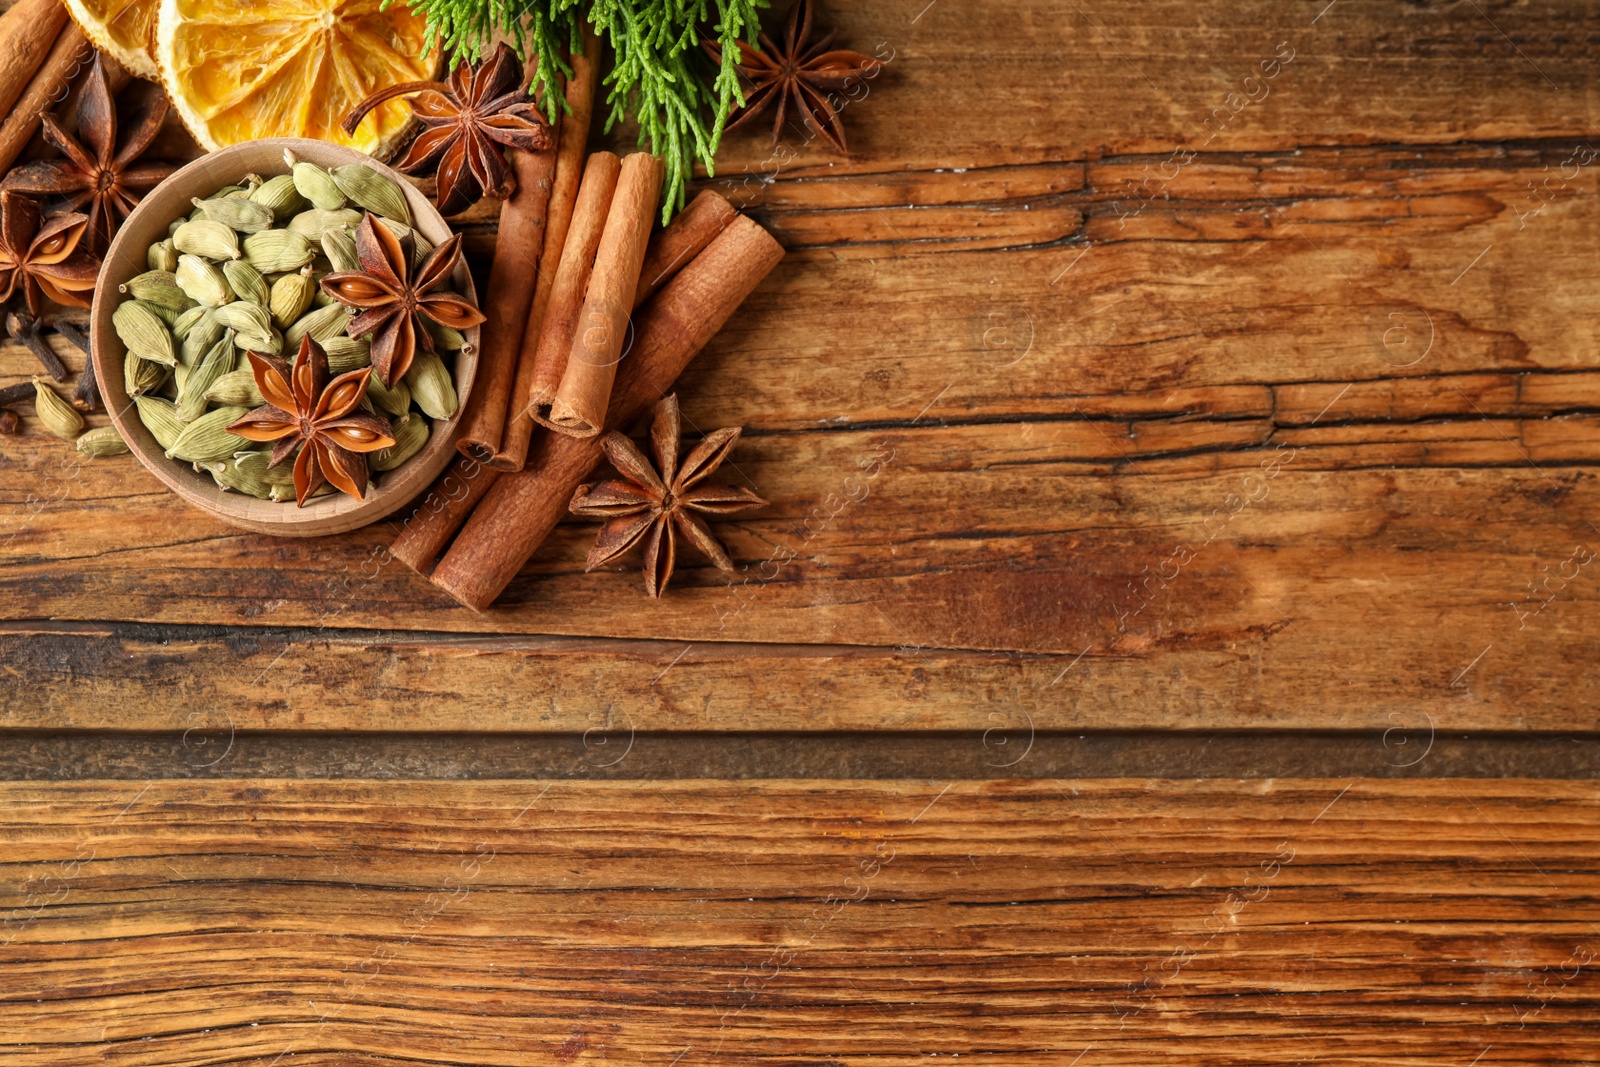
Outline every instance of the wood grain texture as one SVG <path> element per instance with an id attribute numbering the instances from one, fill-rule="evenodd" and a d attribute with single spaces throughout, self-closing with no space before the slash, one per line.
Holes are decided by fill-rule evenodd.
<path id="1" fill-rule="evenodd" d="M 1468 729 L 1592 729 L 1593 710 L 1572 672 L 1597 654 L 1593 467 L 1600 454 L 1600 369 L 1592 294 L 1600 287 L 1591 30 L 1600 14 L 1574 4 L 1382 5 L 1377 3 L 1050 5 L 1002 20 L 971 0 L 896 0 L 827 11 L 846 45 L 894 56 L 846 115 L 854 156 L 838 160 L 793 136 L 775 156 L 761 132 L 728 136 L 714 187 L 775 232 L 793 251 L 678 384 L 694 427 L 746 426 L 731 468 L 775 505 L 717 527 L 742 570 L 733 580 L 685 558 L 670 598 L 647 604 L 630 566 L 581 573 L 591 526 L 563 524 L 489 617 L 467 613 L 383 555 L 394 528 L 300 546 L 235 533 L 186 510 L 128 462 L 78 463 L 51 438 L 0 439 L 0 605 L 23 693 L 49 683 L 54 704 L 0 696 L 15 725 L 165 723 L 171 707 L 132 667 L 161 659 L 159 635 L 124 643 L 125 625 L 154 626 L 229 665 L 228 694 L 259 674 L 302 695 L 247 703 L 267 727 L 374 728 L 408 707 L 439 730 L 582 723 L 605 702 L 583 698 L 600 679 L 651 728 L 721 728 L 736 701 L 776 728 L 969 728 L 994 701 L 1040 716 L 1041 727 L 1373 727 L 1398 710 Z M 459 219 L 483 267 L 495 239 L 492 202 Z M 0 385 L 22 379 L 33 358 L 14 345 L 0 350 Z M 127 700 L 95 713 L 102 692 Z"/>
<path id="2" fill-rule="evenodd" d="M 343 783 L 262 781 L 0 785 L 0 986 L 6 1062 L 28 1067 L 105 1059 L 127 1064 L 457 1064 L 636 1063 L 919 1064 L 936 1055 L 1006 1064 L 1293 1063 L 1577 1063 L 1600 1054 L 1595 985 L 1598 797 L 1592 784 L 1515 781 L 1046 781 L 979 783 Z"/>

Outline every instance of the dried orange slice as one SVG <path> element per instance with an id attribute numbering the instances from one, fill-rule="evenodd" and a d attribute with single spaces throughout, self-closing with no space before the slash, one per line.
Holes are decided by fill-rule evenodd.
<path id="1" fill-rule="evenodd" d="M 149 79 L 157 78 L 158 72 L 153 53 L 156 13 L 159 0 L 64 0 L 66 9 L 85 35 L 97 48 L 113 57 L 132 74 Z"/>
<path id="2" fill-rule="evenodd" d="M 336 142 L 376 155 L 388 149 L 409 120 L 410 106 L 400 99 L 379 106 L 349 137 L 340 130 L 341 119 L 358 103 L 376 91 L 401 82 L 431 79 L 437 68 L 437 57 L 425 57 L 427 37 L 423 20 L 398 1 L 381 11 L 381 0 L 272 0 L 244 5 L 236 0 L 160 0 L 155 55 L 168 96 L 196 140 L 208 150 L 265 137 L 308 137 Z"/>

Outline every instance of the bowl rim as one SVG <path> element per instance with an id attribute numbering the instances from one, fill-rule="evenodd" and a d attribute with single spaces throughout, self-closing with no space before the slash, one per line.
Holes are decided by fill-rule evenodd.
<path id="1" fill-rule="evenodd" d="M 403 508 L 429 487 L 456 454 L 455 443 L 475 383 L 480 347 L 480 327 L 464 331 L 466 343 L 456 357 L 454 376 L 458 405 L 452 418 L 434 421 L 429 441 L 417 455 L 370 487 L 360 500 L 340 492 L 315 498 L 301 508 L 292 501 L 274 502 L 223 489 L 210 475 L 194 471 L 191 464 L 168 458 L 138 415 L 123 385 L 124 346 L 111 321 L 115 308 L 125 297 L 117 287 L 148 269 L 147 254 L 152 220 L 163 214 L 157 227 L 163 238 L 175 212 L 174 196 L 187 206 L 189 196 L 203 196 L 252 172 L 266 179 L 289 171 L 282 152 L 290 149 L 299 159 L 330 167 L 353 163 L 364 163 L 399 184 L 405 193 L 415 228 L 437 246 L 454 234 L 449 225 L 415 185 L 382 162 L 346 146 L 305 138 L 269 138 L 238 144 L 201 156 L 174 172 L 148 193 L 124 221 L 105 255 L 94 292 L 90 317 L 91 357 L 108 416 L 143 467 L 188 503 L 224 521 L 253 531 L 285 536 L 314 536 L 345 532 L 382 520 Z M 481 308 L 464 256 L 453 277 L 456 291 Z M 275 171 L 261 165 L 262 152 L 279 161 Z M 250 165 L 237 164 L 242 157 L 256 161 Z"/>

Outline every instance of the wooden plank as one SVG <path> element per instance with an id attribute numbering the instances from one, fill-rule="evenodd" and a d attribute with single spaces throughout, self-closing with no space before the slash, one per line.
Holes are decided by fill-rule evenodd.
<path id="1" fill-rule="evenodd" d="M 1042 726 L 1375 726 L 1402 707 L 1471 729 L 1589 729 L 1592 717 L 1566 671 L 1593 658 L 1596 597 L 1574 555 L 1590 551 L 1588 471 L 1600 454 L 1600 376 L 1589 296 L 1600 282 L 1592 239 L 1600 220 L 1585 153 L 1590 65 L 1571 41 L 1600 15 L 1575 6 L 1387 11 L 1370 5 L 1063 7 L 996 27 L 979 55 L 951 25 L 990 26 L 988 10 L 956 0 L 893 2 L 826 13 L 858 47 L 896 49 L 882 79 L 847 113 L 857 154 L 839 161 L 808 148 L 768 160 L 761 133 L 732 135 L 715 185 L 746 204 L 797 249 L 690 370 L 679 387 L 695 426 L 746 425 L 735 464 L 776 505 L 722 529 L 741 570 L 732 581 L 689 559 L 666 602 L 646 605 L 626 569 L 581 575 L 586 527 L 564 526 L 490 616 L 469 615 L 385 559 L 386 527 L 333 543 L 276 542 L 237 534 L 181 507 L 127 460 L 83 464 L 52 438 L 0 439 L 0 612 L 15 690 L 0 697 L 12 725 L 171 723 L 173 691 L 209 692 L 260 725 L 353 728 L 388 722 L 411 700 L 437 729 L 574 728 L 605 709 L 590 688 L 600 678 L 652 728 L 726 729 L 735 692 L 781 727 L 969 728 L 987 700 L 1039 716 Z M 1296 51 L 1265 97 L 1234 114 L 1224 101 L 1282 40 Z M 161 653 L 170 640 L 222 669 L 223 682 L 189 681 Z M 461 219 L 480 254 L 492 246 L 494 205 L 485 202 Z M 32 359 L 13 344 L 0 349 L 0 386 L 24 379 Z M 811 682 L 836 692 L 821 710 L 803 706 Z M 651 681 L 687 645 L 687 670 Z M 283 696 L 249 691 L 263 667 Z M 349 676 L 349 697 L 315 693 Z"/>
<path id="2" fill-rule="evenodd" d="M 913 1064 L 937 1054 L 1021 1064 L 1190 1062 L 1579 1063 L 1600 1053 L 1596 987 L 1597 796 L 1593 784 L 1519 781 L 1184 781 L 505 783 L 310 782 L 306 780 L 0 785 L 0 998 L 8 1022 L 7 1061 L 23 1067 L 106 1057 L 134 1066 L 201 1063 L 526 1064 L 557 1062 Z"/>
<path id="3" fill-rule="evenodd" d="M 1047 5 L 1019 18 L 1002 8 L 950 0 L 890 0 L 870 5 L 833 4 L 817 18 L 839 30 L 839 44 L 888 59 L 882 74 L 843 106 L 852 154 L 848 160 L 792 137 L 774 151 L 768 124 L 728 135 L 718 158 L 719 173 L 789 173 L 803 176 L 878 172 L 912 166 L 970 167 L 1081 158 L 1084 152 L 1140 152 L 1167 158 L 1179 150 L 1238 151 L 1326 144 L 1332 135 L 1347 144 L 1437 143 L 1530 137 L 1592 137 L 1589 56 L 1582 45 L 1600 29 L 1594 9 L 1572 1 L 1531 7 L 1495 0 L 1467 6 L 1407 6 L 1315 0 L 1285 4 L 1265 0 L 1223 5 L 1164 0 L 1124 6 L 1103 0 Z"/>

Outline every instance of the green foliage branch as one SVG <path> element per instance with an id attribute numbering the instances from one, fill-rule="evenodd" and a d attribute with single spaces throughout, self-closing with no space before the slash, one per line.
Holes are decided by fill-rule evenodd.
<path id="1" fill-rule="evenodd" d="M 587 21 L 612 48 L 616 60 L 605 80 L 609 110 L 604 129 L 608 131 L 632 114 L 639 126 L 639 144 L 663 159 L 666 173 L 661 212 L 664 221 L 685 204 L 685 187 L 697 158 L 711 172 L 729 112 L 744 102 L 736 65 L 740 39 L 755 45 L 763 0 L 405 0 L 425 21 L 431 47 L 449 49 L 455 61 L 476 62 L 497 33 L 508 40 L 523 60 L 537 59 L 532 85 L 553 120 L 557 108 L 566 110 L 560 79 L 571 74 L 566 55 L 582 51 L 582 21 Z M 721 45 L 722 60 L 709 84 L 696 68 L 701 36 L 715 37 Z"/>

